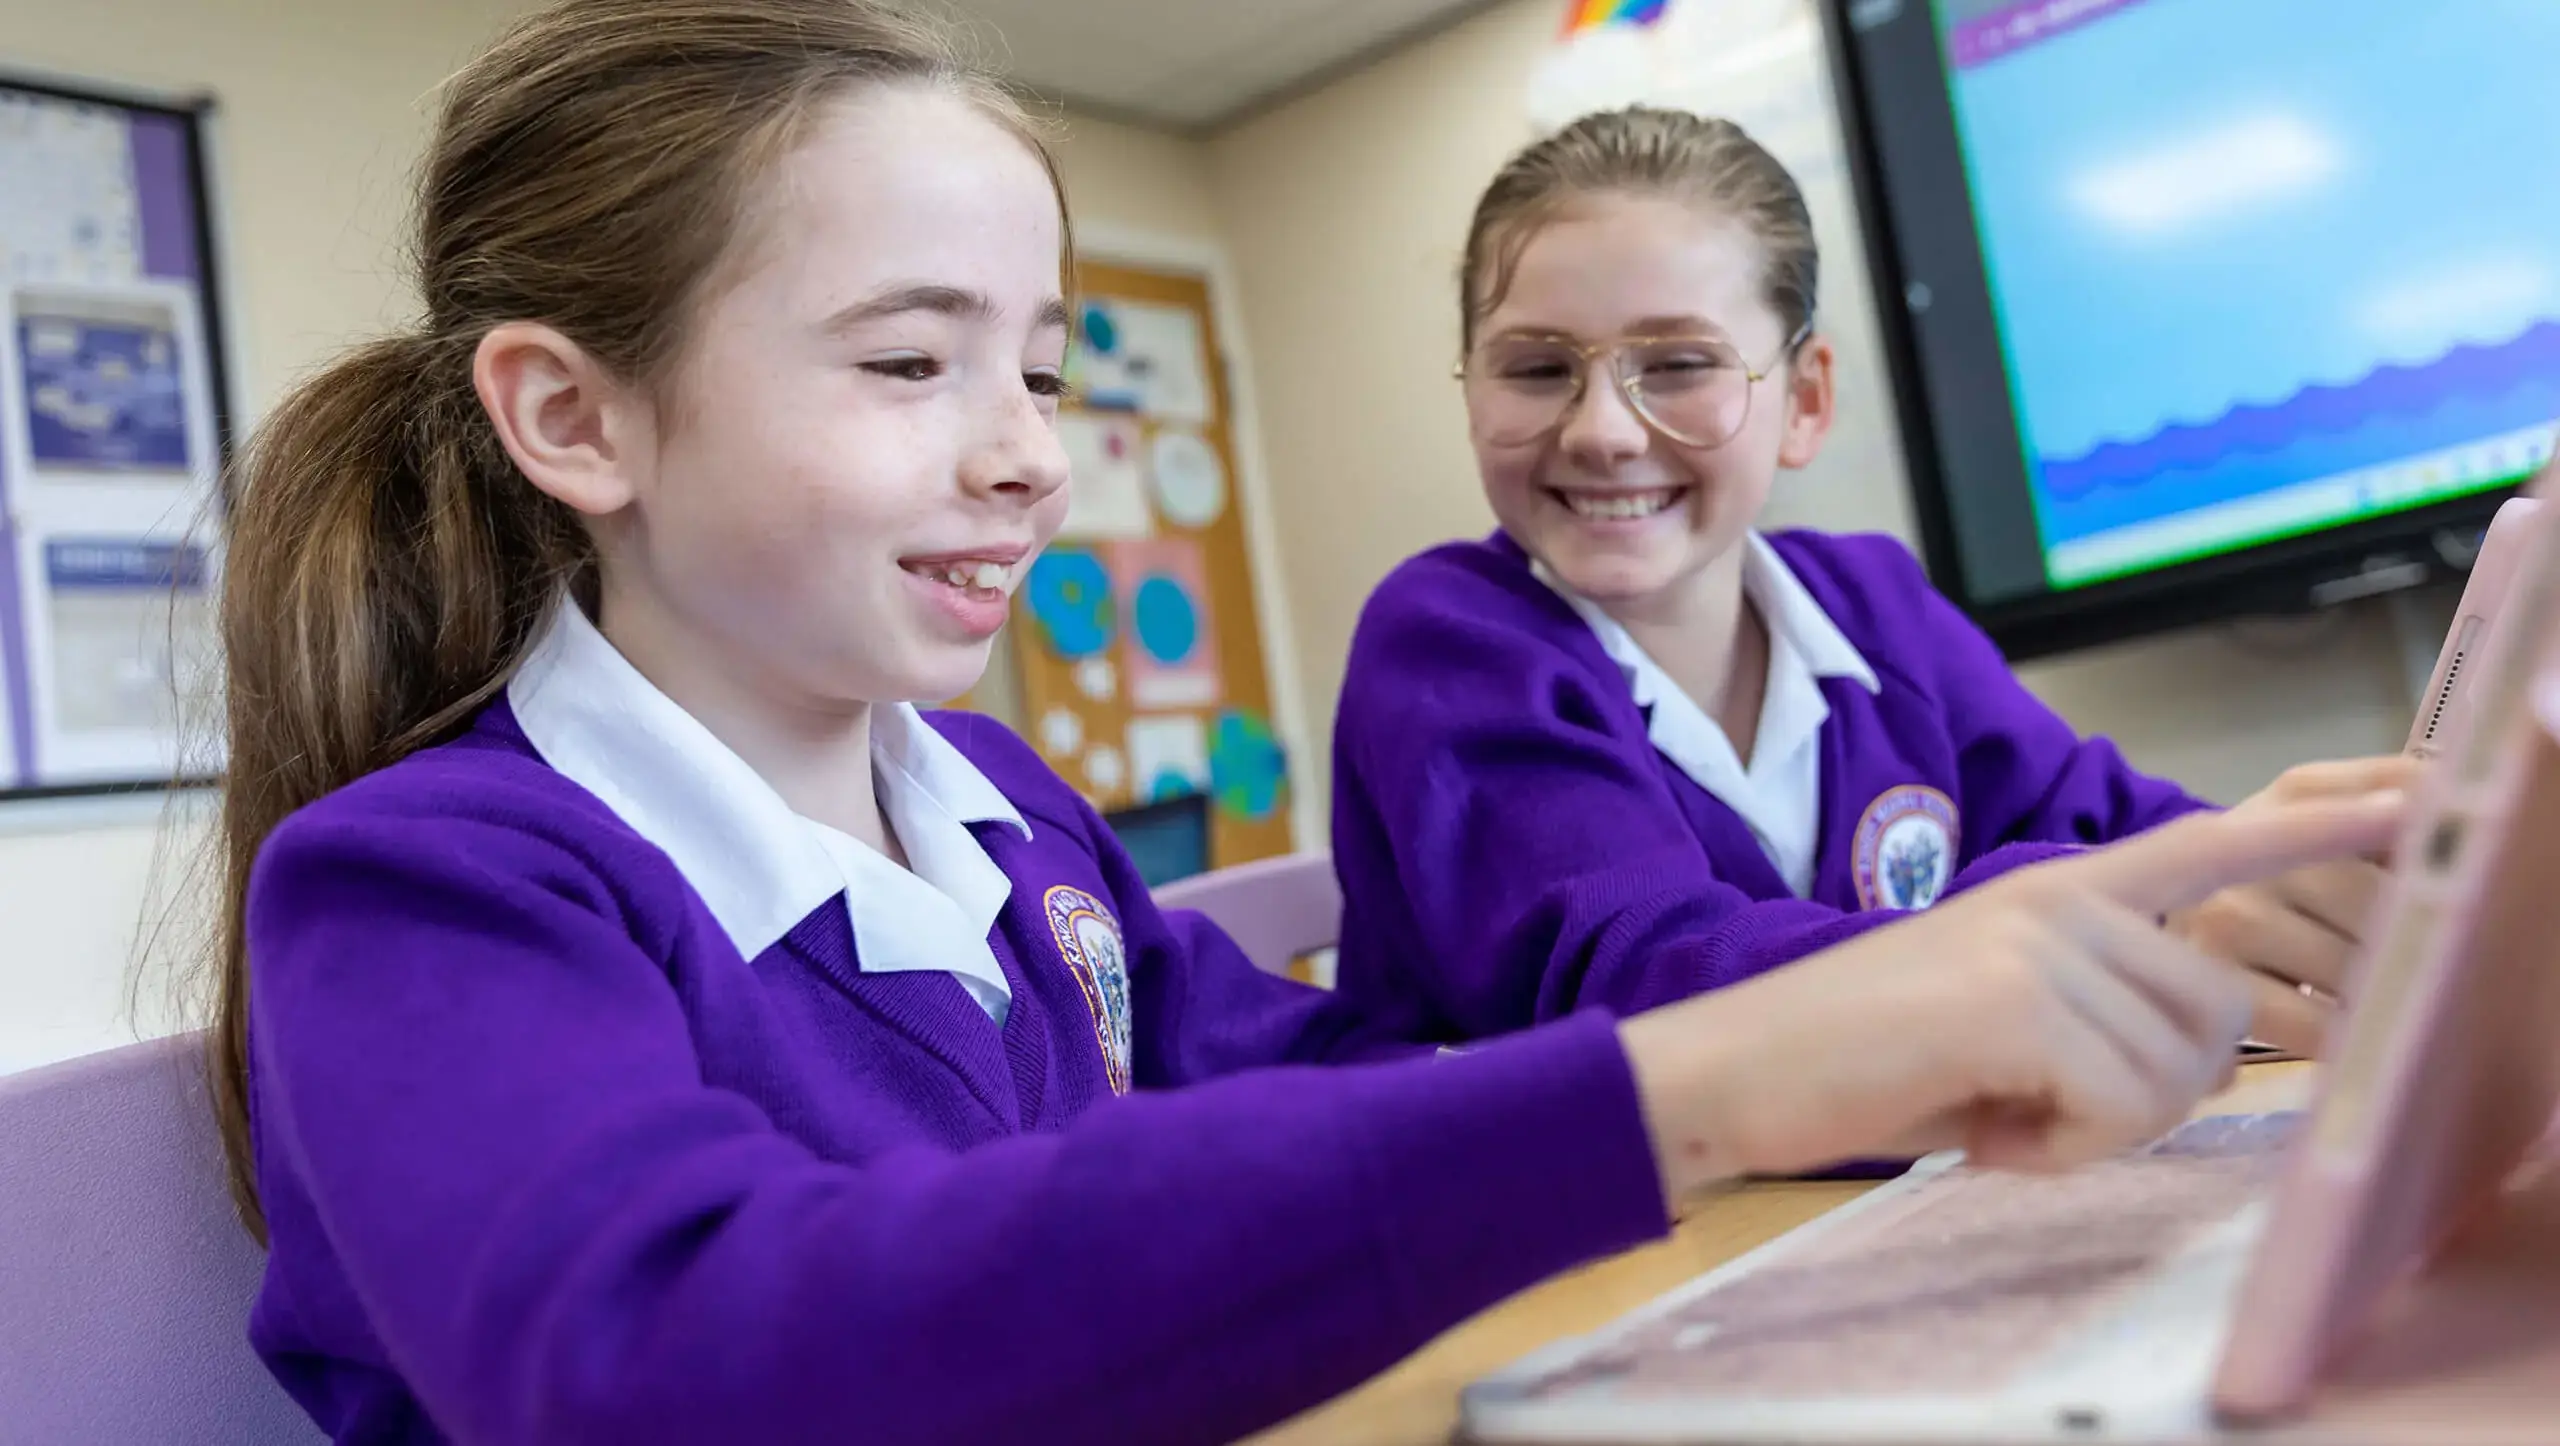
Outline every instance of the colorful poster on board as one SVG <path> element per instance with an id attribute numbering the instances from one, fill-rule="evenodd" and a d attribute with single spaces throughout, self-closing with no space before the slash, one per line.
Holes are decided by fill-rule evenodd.
<path id="1" fill-rule="evenodd" d="M 1138 802 L 1155 802 L 1209 792 L 1212 783 L 1207 726 L 1203 715 L 1189 713 L 1134 718 L 1129 725 L 1128 750 L 1132 786 Z"/>
<path id="2" fill-rule="evenodd" d="M 1114 590 L 1119 600 L 1126 688 L 1132 706 L 1142 712 L 1213 707 L 1222 695 L 1204 558 L 1197 541 L 1175 537 L 1115 544 L 1109 551 Z"/>
<path id="3" fill-rule="evenodd" d="M 1173 526 L 1196 531 L 1212 526 L 1228 506 L 1229 482 L 1223 461 L 1208 440 L 1197 432 L 1168 427 L 1156 437 L 1152 450 L 1151 482 L 1156 506 Z"/>
<path id="4" fill-rule="evenodd" d="M 1288 852 L 1297 841 L 1270 729 L 1247 721 L 1232 726 L 1222 775 L 1216 734 L 1222 709 L 1248 720 L 1270 717 L 1271 690 L 1254 615 L 1245 474 L 1238 473 L 1210 289 L 1200 274 L 1088 260 L 1079 262 L 1075 344 L 1068 355 L 1069 400 L 1058 415 L 1072 488 L 1055 559 L 1024 573 L 1008 648 L 1023 681 L 1016 725 L 1065 779 L 1103 813 L 1171 804 L 1166 813 L 1187 816 L 1210 865 L 1223 866 Z M 1234 807 L 1207 801 L 1224 776 Z"/>
<path id="5" fill-rule="evenodd" d="M 1149 506 L 1144 427 L 1135 417 L 1069 410 L 1056 417 L 1057 435 L 1069 462 L 1069 510 L 1057 536 L 1063 540 L 1140 539 L 1154 533 L 1154 516 Z"/>
<path id="6" fill-rule="evenodd" d="M 1209 424 L 1214 411 L 1206 344 L 1197 315 L 1185 308 L 1114 298 L 1096 298 L 1085 301 L 1079 321 L 1078 339 L 1069 356 L 1069 381 L 1085 406 L 1094 410 L 1127 412 L 1162 421 L 1198 426 Z"/>

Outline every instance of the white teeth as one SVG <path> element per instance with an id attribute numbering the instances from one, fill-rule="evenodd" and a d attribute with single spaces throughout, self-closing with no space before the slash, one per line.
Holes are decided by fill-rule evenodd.
<path id="1" fill-rule="evenodd" d="M 956 588 L 995 591 L 1005 590 L 1011 581 L 1012 566 L 989 561 L 962 563 L 920 570 L 922 574 L 934 580 Z"/>
<path id="2" fill-rule="evenodd" d="M 1597 520 L 1628 520 L 1648 517 L 1669 507 L 1681 495 L 1677 489 L 1664 489 L 1647 492 L 1601 495 L 1568 492 L 1563 494 L 1568 506 L 1580 516 Z"/>

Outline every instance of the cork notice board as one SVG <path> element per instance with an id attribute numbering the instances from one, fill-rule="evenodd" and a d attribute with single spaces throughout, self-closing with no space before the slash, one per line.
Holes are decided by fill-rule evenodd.
<path id="1" fill-rule="evenodd" d="M 1059 418 L 1060 437 L 1071 459 L 1072 503 L 1067 524 L 1020 585 L 1005 638 L 1015 666 L 1018 724 L 1052 767 L 1104 812 L 1198 792 L 1210 798 L 1212 868 L 1288 853 L 1292 846 L 1285 761 L 1277 740 L 1238 486 L 1231 400 L 1206 282 L 1195 276 L 1087 262 L 1079 267 L 1078 327 L 1068 366 L 1073 395 Z"/>

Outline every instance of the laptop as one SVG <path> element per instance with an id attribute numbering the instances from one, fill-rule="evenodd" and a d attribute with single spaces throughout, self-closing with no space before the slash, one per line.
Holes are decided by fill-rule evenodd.
<path id="1" fill-rule="evenodd" d="M 2394 852 L 2395 864 L 2307 1112 L 2201 1118 L 2146 1149 L 2061 1177 L 1979 1173 L 1944 1155 L 1585 1338 L 1558 1344 L 1466 1389 L 1461 1400 L 1465 1437 L 1485 1442 L 2004 1443 L 2514 1443 L 2560 1442 L 2560 1167 L 2546 1138 L 2560 1102 L 2560 551 L 2543 527 L 2508 528 L 2510 568 L 2497 622 L 2475 632 L 2457 706 L 2434 729 L 2438 758 Z"/>
<path id="2" fill-rule="evenodd" d="M 2520 495 L 2503 503 L 2492 519 L 2474 558 L 2451 625 L 2444 639 L 2427 689 L 2412 726 L 2404 751 L 2421 758 L 2433 758 L 2465 705 L 2469 684 L 2477 675 L 2476 661 L 2485 655 L 2519 562 L 2539 524 L 2540 499 Z"/>

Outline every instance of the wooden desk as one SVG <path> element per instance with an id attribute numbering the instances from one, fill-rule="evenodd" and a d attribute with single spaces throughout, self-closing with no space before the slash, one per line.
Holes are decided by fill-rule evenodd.
<path id="1" fill-rule="evenodd" d="M 1255 1446 L 1442 1446 L 1456 1429 L 1458 1392 L 1466 1385 L 1553 1341 L 1591 1330 L 1863 1193 L 1872 1183 L 1753 1183 L 1711 1193 L 1688 1209 L 1667 1239 L 1546 1282 L 1451 1330 L 1397 1366 L 1341 1398 L 1252 1439 Z M 2298 1064 L 2252 1066 L 2234 1089 L 2209 1104 L 2206 1113 L 2245 1113 L 2294 1107 L 2305 1093 L 2308 1066 Z"/>

